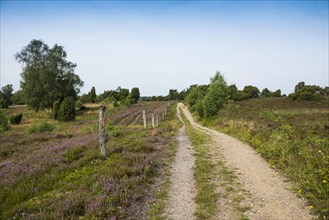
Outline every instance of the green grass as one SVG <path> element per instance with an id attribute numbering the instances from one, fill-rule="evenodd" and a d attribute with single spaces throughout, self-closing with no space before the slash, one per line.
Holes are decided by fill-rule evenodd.
<path id="1" fill-rule="evenodd" d="M 329 214 L 329 141 L 328 137 L 329 133 L 329 117 L 328 100 L 320 102 L 311 102 L 293 101 L 288 98 L 268 98 L 254 99 L 238 102 L 234 102 L 230 104 L 224 109 L 219 112 L 219 117 L 209 121 L 204 121 L 203 123 L 218 130 L 234 136 L 249 144 L 256 149 L 257 152 L 269 162 L 272 167 L 281 171 L 293 184 L 293 189 L 297 195 L 306 198 L 309 206 L 315 214 L 319 215 L 320 219 L 328 218 Z"/>
<path id="2" fill-rule="evenodd" d="M 209 149 L 207 145 L 209 141 L 209 137 L 203 133 L 193 128 L 182 113 L 186 126 L 186 132 L 193 146 L 195 159 L 195 163 L 194 176 L 196 183 L 196 194 L 195 199 L 196 205 L 195 216 L 199 219 L 211 219 L 215 216 L 217 208 L 216 207 L 216 203 L 219 196 L 216 190 L 216 186 L 212 179 L 214 175 L 215 164 L 211 160 L 209 154 Z"/>
<path id="3" fill-rule="evenodd" d="M 46 111 L 32 112 L 25 107 L 7 109 L 7 115 L 23 112 L 24 116 L 22 123 L 0 134 L 0 162 L 12 164 L 2 167 L 0 172 L 4 170 L 10 174 L 0 173 L 4 176 L 0 180 L 0 219 L 17 218 L 56 219 L 107 219 L 112 217 L 117 219 L 136 218 L 138 210 L 145 209 L 144 204 L 149 201 L 153 201 L 152 197 L 163 198 L 163 195 L 146 194 L 147 191 L 157 192 L 167 185 L 156 184 L 157 179 L 166 179 L 166 170 L 170 161 L 175 156 L 176 142 L 175 136 L 179 126 L 175 115 L 176 109 L 172 106 L 165 121 L 156 129 L 144 129 L 140 126 L 118 126 L 114 129 L 119 129 L 121 135 L 111 134 L 109 144 L 110 154 L 108 158 L 101 157 L 97 139 L 97 106 L 79 113 L 75 121 L 66 123 L 56 122 L 51 119 L 51 112 Z M 42 133 L 30 134 L 27 130 L 31 125 L 45 120 L 55 125 L 55 129 L 49 133 Z M 113 110 L 109 109 L 108 114 L 119 114 L 126 109 Z"/>

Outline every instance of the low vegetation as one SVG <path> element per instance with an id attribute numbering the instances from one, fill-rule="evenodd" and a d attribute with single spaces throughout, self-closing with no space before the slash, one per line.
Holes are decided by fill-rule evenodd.
<path id="1" fill-rule="evenodd" d="M 42 122 L 35 123 L 33 124 L 28 128 L 28 132 L 30 133 L 34 133 L 51 132 L 53 129 L 54 131 L 54 125 L 46 121 L 42 121 Z"/>
<path id="2" fill-rule="evenodd" d="M 9 118 L 10 124 L 15 125 L 19 124 L 21 122 L 23 114 L 22 116 L 22 113 L 18 114 L 10 116 L 10 120 Z"/>
<path id="3" fill-rule="evenodd" d="M 267 98 L 253 99 L 237 102 L 232 102 L 218 112 L 218 118 L 206 119 L 202 120 L 205 125 L 213 127 L 221 131 L 234 136 L 249 144 L 256 149 L 258 153 L 268 161 L 272 167 L 278 169 L 293 183 L 296 194 L 307 199 L 310 209 L 324 219 L 329 217 L 329 204 L 328 200 L 329 194 L 329 148 L 328 150 L 329 143 L 328 136 L 329 132 L 328 115 L 329 113 L 327 100 L 314 102 L 304 101 L 294 101 L 290 98 L 286 97 L 280 98 Z"/>
<path id="4" fill-rule="evenodd" d="M 199 220 L 208 219 L 212 219 L 215 215 L 217 210 L 217 206 L 216 202 L 219 196 L 216 190 L 216 186 L 212 179 L 214 176 L 215 169 L 215 165 L 210 158 L 209 148 L 207 144 L 209 140 L 209 137 L 193 128 L 186 119 L 187 128 L 186 131 L 193 146 L 195 159 L 195 163 L 194 176 L 196 183 L 196 194 L 195 198 L 196 208 L 195 215 Z"/>
<path id="5" fill-rule="evenodd" d="M 23 111 L 24 117 L 22 123 L 0 134 L 0 219 L 12 218 L 63 219 L 109 219 L 125 219 L 129 218 L 136 219 L 146 215 L 149 204 L 156 204 L 160 201 L 152 196 L 162 187 L 158 180 L 166 181 L 165 175 L 168 164 L 175 151 L 176 141 L 175 137 L 179 126 L 175 114 L 175 106 L 171 107 L 165 120 L 156 129 L 150 128 L 144 129 L 142 124 L 132 123 L 134 120 L 125 121 L 121 123 L 123 119 L 145 108 L 149 112 L 163 107 L 166 103 L 151 103 L 147 104 L 139 103 L 137 108 L 133 106 L 134 112 L 128 107 L 113 108 L 108 106 L 108 119 L 114 122 L 111 126 L 109 146 L 110 153 L 108 158 L 102 157 L 99 151 L 97 130 L 98 104 L 88 105 L 86 110 L 77 112 L 76 120 L 65 123 L 53 120 L 51 111 L 33 111 L 24 106 L 14 107 L 4 110 L 4 115 L 13 115 Z M 29 133 L 30 130 L 37 131 L 47 130 L 49 124 L 54 129 L 50 132 L 40 133 Z"/>

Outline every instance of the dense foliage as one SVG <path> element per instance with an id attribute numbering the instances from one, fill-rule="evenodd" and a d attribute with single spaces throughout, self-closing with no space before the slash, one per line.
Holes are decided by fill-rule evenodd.
<path id="1" fill-rule="evenodd" d="M 309 101 L 318 101 L 323 100 L 324 96 L 327 95 L 327 88 L 322 89 L 320 86 L 312 85 L 305 85 L 305 83 L 303 82 L 299 82 L 295 87 L 294 93 L 293 93 L 288 96 L 294 100 L 297 100 L 302 101 L 300 100 Z"/>
<path id="2" fill-rule="evenodd" d="M 8 120 L 4 113 L 1 111 L 0 112 L 0 132 L 4 132 L 4 131 L 8 130 L 9 126 L 8 125 Z"/>
<path id="3" fill-rule="evenodd" d="M 94 86 L 93 86 L 89 94 L 90 101 L 93 103 L 96 103 L 96 99 L 97 95 L 96 94 L 96 90 Z"/>
<path id="4" fill-rule="evenodd" d="M 12 101 L 13 93 L 12 95 L 13 90 L 13 86 L 10 84 L 7 85 L 1 88 L 0 93 L 0 108 L 7 108 L 14 103 Z"/>
<path id="5" fill-rule="evenodd" d="M 21 88 L 24 94 L 26 103 L 36 110 L 47 108 L 49 109 L 53 107 L 53 103 L 60 98 L 64 98 L 70 96 L 76 99 L 79 92 L 79 89 L 83 84 L 78 75 L 74 74 L 75 64 L 66 60 L 67 55 L 63 47 L 56 44 L 51 48 L 41 40 L 33 40 L 15 56 L 17 61 L 22 64 L 23 69 L 22 73 Z"/>
<path id="6" fill-rule="evenodd" d="M 217 72 L 213 78 L 211 78 L 211 82 L 208 90 L 203 100 L 204 117 L 208 117 L 215 116 L 219 110 L 223 108 L 226 103 L 228 102 L 229 96 L 228 91 L 227 84 L 223 76 L 220 72 Z"/>
<path id="7" fill-rule="evenodd" d="M 130 102 L 130 104 L 136 104 L 138 101 L 140 97 L 140 95 L 139 88 L 135 87 L 134 88 L 133 87 L 129 96 Z"/>
<path id="8" fill-rule="evenodd" d="M 75 102 L 73 98 L 71 97 L 66 97 L 60 105 L 59 112 L 58 110 L 58 115 L 57 119 L 60 121 L 70 121 L 74 120 L 76 115 L 75 106 Z"/>

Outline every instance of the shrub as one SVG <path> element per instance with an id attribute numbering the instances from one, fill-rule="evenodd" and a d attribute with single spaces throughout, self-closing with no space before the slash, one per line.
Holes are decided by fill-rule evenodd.
<path id="1" fill-rule="evenodd" d="M 300 82 L 295 86 L 295 90 L 294 93 L 290 94 L 289 97 L 294 100 L 314 101 L 319 101 L 323 99 L 326 91 L 319 86 L 313 85 L 305 85 L 305 83 L 304 82 Z"/>
<path id="2" fill-rule="evenodd" d="M 77 103 L 74 105 L 76 105 L 76 109 L 79 110 L 79 111 L 87 109 L 86 108 L 86 106 L 82 104 L 83 103 L 79 100 L 75 102 Z"/>
<path id="3" fill-rule="evenodd" d="M 121 135 L 121 131 L 118 127 L 114 125 L 110 122 L 108 122 L 106 128 L 108 131 L 110 135 L 110 137 L 119 137 Z"/>
<path id="4" fill-rule="evenodd" d="M 43 122 L 36 123 L 32 125 L 28 128 L 28 132 L 31 133 L 38 133 L 47 132 L 47 131 L 49 132 L 53 130 L 54 128 L 54 126 L 46 121 L 41 121 Z"/>
<path id="5" fill-rule="evenodd" d="M 118 107 L 119 105 L 116 99 L 113 103 L 113 107 Z"/>
<path id="6" fill-rule="evenodd" d="M 16 115 L 12 115 L 10 118 L 10 123 L 14 125 L 16 125 L 20 123 L 22 119 L 22 113 Z"/>
<path id="7" fill-rule="evenodd" d="M 58 101 L 57 99 L 57 101 L 53 103 L 53 113 L 52 111 L 53 115 L 53 117 L 56 121 L 58 118 L 59 113 L 61 102 L 60 98 Z"/>
<path id="8" fill-rule="evenodd" d="M 1 110 L 0 112 L 0 132 L 3 132 L 9 129 L 8 122 L 8 121 L 5 115 Z"/>
<path id="9" fill-rule="evenodd" d="M 8 108 L 9 107 L 6 102 L 5 99 L 1 98 L 0 99 L 0 108 Z"/>
<path id="10" fill-rule="evenodd" d="M 244 93 L 248 94 L 248 98 L 255 98 L 259 97 L 259 95 L 260 93 L 258 88 L 254 86 L 248 85 L 250 86 L 245 86 L 243 90 Z"/>
<path id="11" fill-rule="evenodd" d="M 58 114 L 58 120 L 61 121 L 70 121 L 74 120 L 76 115 L 75 106 L 75 102 L 73 98 L 71 97 L 66 97 L 62 103 L 61 102 L 60 108 Z"/>

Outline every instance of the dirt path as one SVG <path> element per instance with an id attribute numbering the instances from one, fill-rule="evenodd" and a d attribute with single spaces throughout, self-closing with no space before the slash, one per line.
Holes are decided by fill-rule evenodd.
<path id="1" fill-rule="evenodd" d="M 291 187 L 281 176 L 269 167 L 268 163 L 255 152 L 251 147 L 227 135 L 202 126 L 195 122 L 194 121 L 192 116 L 188 110 L 183 104 L 179 103 L 178 107 L 182 109 L 184 114 L 193 126 L 211 136 L 213 140 L 213 144 L 209 147 L 213 150 L 218 151 L 223 157 L 227 166 L 237 171 L 238 180 L 243 188 L 249 192 L 249 196 L 252 204 L 251 209 L 247 214 L 250 219 L 312 219 L 312 217 L 309 213 L 308 209 L 303 201 L 297 197 L 289 190 Z"/>
<path id="2" fill-rule="evenodd" d="M 185 132 L 185 125 L 183 121 L 177 107 L 177 116 L 184 125 L 179 131 L 179 144 L 177 152 L 175 161 L 172 166 L 171 171 L 172 169 L 171 180 L 172 184 L 171 188 L 169 192 L 169 201 L 167 205 L 165 214 L 168 219 L 187 220 L 191 220 L 195 219 L 193 214 L 195 210 L 195 204 L 193 199 L 195 195 L 195 185 L 193 175 L 194 158 L 193 153 L 193 149 L 191 144 Z"/>

